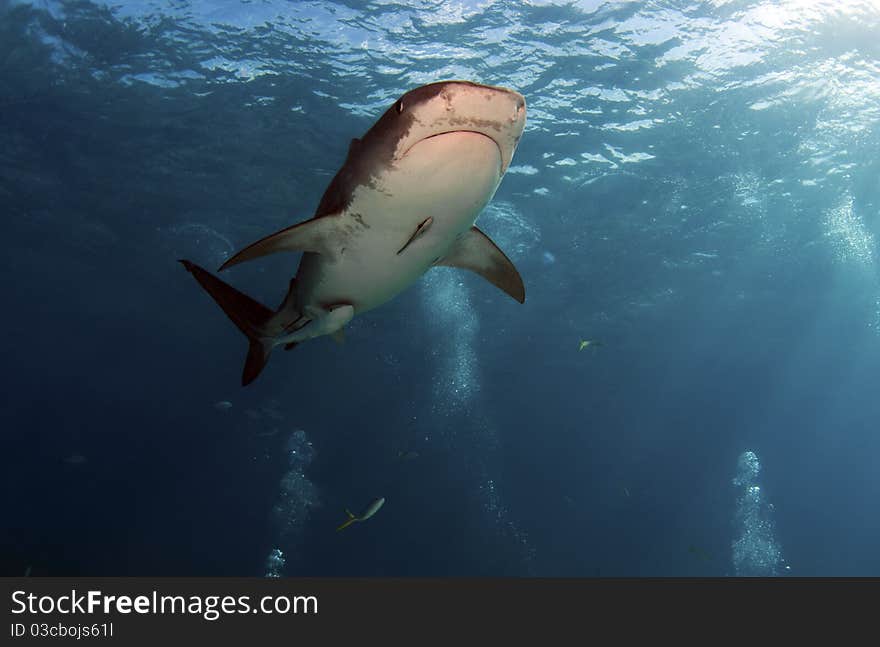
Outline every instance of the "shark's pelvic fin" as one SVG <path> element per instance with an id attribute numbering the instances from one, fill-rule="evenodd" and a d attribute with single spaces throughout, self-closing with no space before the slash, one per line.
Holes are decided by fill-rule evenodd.
<path id="1" fill-rule="evenodd" d="M 295 308 L 296 302 L 296 277 L 290 279 L 288 291 L 278 309 L 278 313 L 286 309 L 292 312 Z"/>
<path id="2" fill-rule="evenodd" d="M 276 339 L 274 343 L 301 342 L 316 337 L 327 335 L 332 335 L 341 329 L 350 322 L 354 315 L 354 306 L 342 303 L 323 308 L 319 307 L 307 307 L 303 315 L 308 319 L 305 324 Z"/>
<path id="3" fill-rule="evenodd" d="M 250 345 L 242 376 L 242 385 L 248 385 L 257 377 L 267 363 L 272 347 L 271 339 L 263 335 L 264 327 L 274 314 L 270 309 L 224 282 L 199 266 L 187 260 L 179 260 L 218 304 L 229 318 L 248 338 Z"/>
<path id="4" fill-rule="evenodd" d="M 447 255 L 435 263 L 434 265 L 454 267 L 470 270 L 481 276 L 519 302 L 524 304 L 525 290 L 521 277 L 513 264 L 491 239 L 476 227 L 472 228 L 457 239 Z"/>
<path id="5" fill-rule="evenodd" d="M 240 263 L 274 253 L 283 251 L 320 253 L 335 257 L 341 248 L 342 232 L 339 215 L 333 214 L 309 220 L 278 231 L 249 245 L 224 262 L 219 269 L 220 271 Z"/>

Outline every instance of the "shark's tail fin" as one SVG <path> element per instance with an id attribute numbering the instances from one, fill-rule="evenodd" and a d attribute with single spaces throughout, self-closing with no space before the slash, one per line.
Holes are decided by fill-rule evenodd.
<path id="1" fill-rule="evenodd" d="M 258 376 L 267 363 L 272 347 L 272 339 L 263 335 L 266 324 L 274 313 L 268 308 L 214 276 L 204 269 L 187 260 L 179 260 L 183 265 L 196 279 L 203 288 L 207 291 L 233 322 L 248 338 L 250 345 L 242 376 L 242 385 L 248 385 Z"/>
<path id="2" fill-rule="evenodd" d="M 359 519 L 347 509 L 345 511 L 349 518 L 344 523 L 337 527 L 337 531 L 340 531 L 347 527 Z"/>

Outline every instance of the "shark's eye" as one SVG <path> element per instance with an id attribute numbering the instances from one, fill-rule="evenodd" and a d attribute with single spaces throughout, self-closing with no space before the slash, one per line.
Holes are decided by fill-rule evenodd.
<path id="1" fill-rule="evenodd" d="M 399 100 L 396 105 L 396 109 L 398 114 L 402 113 L 404 108 L 403 101 Z"/>

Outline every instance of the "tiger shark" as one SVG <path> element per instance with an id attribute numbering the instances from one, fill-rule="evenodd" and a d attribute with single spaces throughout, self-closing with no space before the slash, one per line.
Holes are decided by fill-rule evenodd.
<path id="1" fill-rule="evenodd" d="M 462 81 L 443 81 L 419 87 L 402 95 L 360 139 L 352 139 L 345 162 L 327 187 L 313 217 L 256 241 L 226 260 L 218 271 L 276 252 L 302 252 L 299 266 L 282 303 L 275 312 L 188 260 L 180 261 L 250 341 L 241 383 L 248 386 L 262 371 L 273 348 L 282 344 L 287 351 L 308 339 L 328 335 L 341 342 L 344 328 L 354 317 L 388 302 L 434 266 L 457 267 L 475 272 L 522 304 L 526 294 L 520 274 L 505 254 L 473 223 L 494 195 L 512 159 L 526 122 L 525 97 L 510 89 Z"/>

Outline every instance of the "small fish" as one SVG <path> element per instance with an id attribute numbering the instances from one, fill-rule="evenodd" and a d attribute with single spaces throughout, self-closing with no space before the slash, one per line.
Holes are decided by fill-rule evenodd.
<path id="1" fill-rule="evenodd" d="M 230 401 L 222 400 L 217 402 L 213 405 L 216 410 L 221 411 L 225 411 L 231 409 L 233 405 Z"/>
<path id="2" fill-rule="evenodd" d="M 623 492 L 628 499 L 630 497 L 630 493 L 627 487 L 623 487 Z"/>
<path id="3" fill-rule="evenodd" d="M 386 498 L 382 497 L 373 501 L 367 508 L 361 516 L 356 516 L 347 509 L 345 511 L 348 516 L 347 520 L 337 528 L 339 532 L 353 523 L 365 521 L 374 515 L 384 504 Z"/>
<path id="4" fill-rule="evenodd" d="M 419 457 L 419 453 L 416 451 L 410 450 L 408 451 L 399 451 L 397 456 L 399 460 L 406 461 L 415 459 Z"/>
<path id="5" fill-rule="evenodd" d="M 591 346 L 598 347 L 602 345 L 602 343 L 596 340 L 581 340 L 579 346 L 579 351 L 583 351 L 586 348 Z"/>
<path id="6" fill-rule="evenodd" d="M 25 568 L 24 577 L 29 577 L 31 574 L 32 567 L 29 565 Z"/>
<path id="7" fill-rule="evenodd" d="M 80 454 L 75 453 L 65 458 L 64 462 L 70 465 L 79 465 L 83 464 L 87 462 L 87 458 Z"/>

